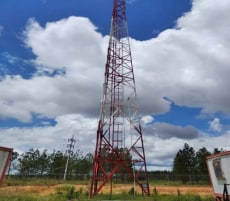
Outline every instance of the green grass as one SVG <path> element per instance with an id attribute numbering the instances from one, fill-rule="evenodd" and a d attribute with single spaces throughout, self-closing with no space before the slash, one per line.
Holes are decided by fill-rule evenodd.
<path id="1" fill-rule="evenodd" d="M 181 196 L 175 195 L 160 195 L 156 198 L 151 199 L 154 201 L 214 201 L 214 198 L 212 197 L 201 197 L 198 195 L 179 195 Z"/>
<path id="2" fill-rule="evenodd" d="M 214 201 L 214 199 L 211 195 L 206 197 L 197 195 L 183 195 L 179 193 L 177 195 L 159 194 L 156 189 L 154 189 L 150 198 L 146 198 L 141 195 L 137 194 L 134 197 L 132 188 L 129 192 L 121 192 L 117 194 L 113 194 L 112 197 L 108 194 L 101 193 L 93 199 L 89 199 L 87 191 L 82 189 L 78 189 L 73 185 L 80 184 L 85 184 L 89 185 L 90 181 L 65 181 L 56 179 L 44 178 L 28 178 L 24 179 L 20 178 L 13 178 L 9 177 L 4 180 L 4 186 L 24 186 L 28 185 L 37 186 L 55 186 L 53 185 L 62 184 L 55 187 L 55 192 L 48 195 L 39 195 L 39 191 L 32 191 L 25 193 L 17 190 L 8 192 L 0 190 L 0 201 L 69 201 L 67 200 L 76 201 L 94 201 L 107 200 L 136 201 Z M 158 185 L 181 185 L 181 183 L 176 181 L 174 182 L 166 183 L 162 181 L 156 181 L 150 183 L 151 186 Z"/>
<path id="3" fill-rule="evenodd" d="M 141 194 L 133 194 L 133 188 L 128 192 L 123 192 L 116 194 L 111 195 L 103 193 L 101 193 L 95 197 L 91 199 L 88 198 L 88 193 L 82 189 L 76 189 L 74 185 L 68 184 L 64 184 L 56 187 L 56 192 L 47 195 L 39 195 L 39 191 L 31 191 L 27 193 L 15 190 L 16 191 L 8 191 L 10 192 L 0 190 L 0 201 L 94 201 L 109 200 L 132 201 L 214 201 L 214 198 L 211 196 L 202 197 L 198 195 L 192 195 L 188 194 L 182 195 L 179 193 L 176 195 L 163 194 L 159 194 L 157 190 L 153 190 L 151 196 L 147 198 L 142 196 Z"/>
<path id="4" fill-rule="evenodd" d="M 151 186 L 158 185 L 176 186 L 187 185 L 201 185 L 203 186 L 210 185 L 210 182 L 206 181 L 199 181 L 198 183 L 192 182 L 188 182 L 185 184 L 181 183 L 183 182 L 179 180 L 167 180 L 169 181 L 165 180 L 151 180 L 149 183 Z"/>
<path id="5" fill-rule="evenodd" d="M 9 194 L 0 192 L 0 201 L 65 201 L 69 200 L 76 201 L 89 201 L 88 197 L 85 193 L 73 190 L 74 189 L 69 189 L 63 192 L 58 191 L 54 194 L 43 196 L 39 196 L 31 194 L 19 193 Z M 118 194 L 111 196 L 107 194 L 101 194 L 90 200 L 92 201 L 109 200 L 115 200 L 144 201 L 214 201 L 214 197 L 201 197 L 197 195 L 161 195 L 154 196 L 154 195 L 149 198 L 142 197 L 141 195 L 136 195 L 134 198 L 132 195 L 125 193 L 120 193 L 122 194 Z"/>

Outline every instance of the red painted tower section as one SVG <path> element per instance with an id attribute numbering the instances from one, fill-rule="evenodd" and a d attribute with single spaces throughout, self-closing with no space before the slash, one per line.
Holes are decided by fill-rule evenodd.
<path id="1" fill-rule="evenodd" d="M 148 196 L 150 193 L 149 188 L 149 184 L 146 165 L 145 155 L 140 118 L 138 115 L 138 109 L 135 83 L 132 60 L 126 18 L 126 4 L 125 0 L 114 0 L 110 36 L 107 56 L 107 60 L 105 68 L 105 77 L 103 87 L 103 95 L 97 133 L 96 146 L 93 165 L 92 180 L 89 196 L 92 197 L 98 194 L 105 185 L 110 185 L 110 193 L 112 194 L 113 179 L 122 172 L 129 175 L 129 181 L 133 182 L 135 186 L 139 186 L 141 189 L 143 194 Z"/>

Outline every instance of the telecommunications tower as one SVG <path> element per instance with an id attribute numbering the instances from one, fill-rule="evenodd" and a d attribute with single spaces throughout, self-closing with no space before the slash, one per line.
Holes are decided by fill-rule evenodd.
<path id="1" fill-rule="evenodd" d="M 140 123 L 140 118 L 138 115 L 138 109 L 134 75 L 128 33 L 126 15 L 126 4 L 125 0 L 113 0 L 113 9 L 109 43 L 107 55 L 107 61 L 105 67 L 105 75 L 103 87 L 103 95 L 97 133 L 96 146 L 93 164 L 92 179 L 89 196 L 92 197 L 98 194 L 105 185 L 110 185 L 110 192 L 112 195 L 112 190 L 113 180 L 119 175 L 124 172 L 134 184 L 134 187 L 139 186 L 143 194 L 149 196 L 149 184 L 146 166 L 145 154 L 142 133 L 142 129 Z"/>

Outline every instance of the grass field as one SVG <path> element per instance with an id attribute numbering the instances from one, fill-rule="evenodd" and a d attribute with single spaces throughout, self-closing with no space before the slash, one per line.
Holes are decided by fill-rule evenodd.
<path id="1" fill-rule="evenodd" d="M 75 200 L 82 201 L 89 201 L 88 196 L 89 182 L 69 181 L 64 182 L 59 180 L 38 179 L 16 180 L 9 178 L 4 181 L 4 185 L 0 190 L 0 201 L 66 201 L 70 200 L 75 201 Z M 134 195 L 133 184 L 114 184 L 113 189 L 112 197 L 110 196 L 109 191 L 109 186 L 105 186 L 100 194 L 91 200 L 122 200 L 151 201 L 214 201 L 212 194 L 212 188 L 206 185 L 198 186 L 191 185 L 185 186 L 172 184 L 166 185 L 156 183 L 156 186 L 153 182 L 150 187 L 151 196 L 147 198 L 142 196 L 139 187 L 135 187 L 135 197 Z"/>

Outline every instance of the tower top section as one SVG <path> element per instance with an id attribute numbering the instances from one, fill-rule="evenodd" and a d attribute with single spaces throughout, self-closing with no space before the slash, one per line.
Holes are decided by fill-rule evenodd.
<path id="1" fill-rule="evenodd" d="M 119 40 L 122 38 L 127 37 L 128 37 L 127 27 L 126 12 L 126 1 L 124 0 L 114 0 L 114 2 L 112 18 L 111 32 L 112 36 L 113 36 Z"/>

